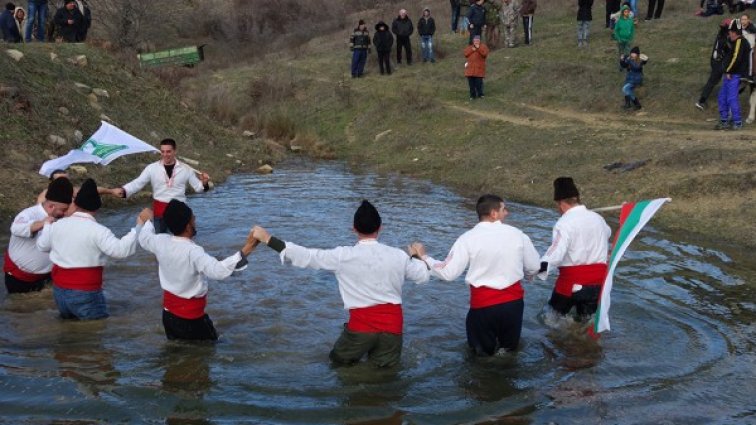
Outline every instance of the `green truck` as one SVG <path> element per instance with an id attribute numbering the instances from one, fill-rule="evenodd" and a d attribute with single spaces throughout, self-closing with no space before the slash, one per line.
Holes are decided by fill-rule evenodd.
<path id="1" fill-rule="evenodd" d="M 157 67 L 174 65 L 191 67 L 204 60 L 204 54 L 203 50 L 205 45 L 187 47 L 172 49 L 149 53 L 137 54 L 141 67 Z"/>

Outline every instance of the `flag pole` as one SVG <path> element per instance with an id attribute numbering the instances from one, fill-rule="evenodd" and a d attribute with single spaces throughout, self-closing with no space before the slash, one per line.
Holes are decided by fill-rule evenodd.
<path id="1" fill-rule="evenodd" d="M 589 209 L 592 211 L 595 212 L 604 212 L 620 210 L 625 203 L 624 201 L 622 204 L 618 205 L 603 207 Z M 671 198 L 666 198 L 669 199 L 667 202 L 671 202 Z"/>

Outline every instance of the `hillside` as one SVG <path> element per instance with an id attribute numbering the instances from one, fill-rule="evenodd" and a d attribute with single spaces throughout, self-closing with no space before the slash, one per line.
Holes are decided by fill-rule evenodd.
<path id="1" fill-rule="evenodd" d="M 21 209 L 30 205 L 48 181 L 36 173 L 43 161 L 62 154 L 81 145 L 81 135 L 86 138 L 98 128 L 101 119 L 108 120 L 135 136 L 155 145 L 163 138 L 170 137 L 178 141 L 179 155 L 198 162 L 196 168 L 207 171 L 215 182 L 220 182 L 233 172 L 253 169 L 270 157 L 258 140 L 246 139 L 224 128 L 206 116 L 192 111 L 150 74 L 129 67 L 106 51 L 86 45 L 48 44 L 32 44 L 17 47 L 24 55 L 20 61 L 13 60 L 6 53 L 6 44 L 0 50 L 0 137 L 4 152 L 0 159 L 0 180 L 7 182 L 0 191 L 0 214 L 6 218 L 11 217 Z M 86 173 L 74 174 L 73 180 L 78 183 L 87 176 L 95 178 L 100 185 L 109 186 L 123 184 L 138 175 L 146 163 L 156 160 L 156 155 L 142 154 L 119 159 L 109 166 L 86 165 Z M 83 55 L 87 59 L 76 64 L 74 59 Z"/>
<path id="2" fill-rule="evenodd" d="M 603 26 L 603 4 L 595 6 L 590 49 L 577 49 L 575 38 L 575 17 L 571 9 L 556 9 L 551 1 L 538 11 L 534 46 L 495 50 L 489 57 L 485 100 L 469 102 L 461 52 L 467 40 L 446 30 L 448 2 L 433 1 L 440 35 L 437 39 L 438 63 L 400 67 L 392 76 L 378 76 L 375 52 L 369 57 L 366 77 L 351 80 L 345 33 L 322 35 L 292 52 L 276 52 L 252 65 L 205 73 L 184 82 L 181 90 L 188 100 L 234 126 L 270 130 L 283 137 L 318 141 L 340 158 L 381 171 L 405 173 L 447 184 L 472 195 L 491 191 L 524 203 L 551 206 L 551 181 L 562 174 L 575 177 L 589 206 L 596 207 L 655 197 L 670 197 L 674 199 L 654 223 L 679 232 L 688 240 L 704 239 L 709 243 L 733 243 L 751 246 L 756 214 L 756 127 L 749 125 L 739 132 L 713 132 L 716 116 L 716 95 L 709 100 L 709 109 L 703 113 L 692 107 L 708 75 L 710 42 L 716 32 L 719 18 L 704 19 L 692 16 L 694 5 L 669 4 L 662 20 L 638 23 L 636 42 L 650 59 L 639 95 L 644 107 L 640 112 L 623 112 L 621 88 L 625 75 L 617 71 L 616 46 Z M 393 19 L 394 7 L 362 14 L 370 23 Z M 744 95 L 740 104 L 748 106 Z"/>

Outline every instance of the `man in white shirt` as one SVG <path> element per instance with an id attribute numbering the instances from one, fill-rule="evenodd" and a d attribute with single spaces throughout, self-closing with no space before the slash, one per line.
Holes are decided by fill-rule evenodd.
<path id="1" fill-rule="evenodd" d="M 117 258 L 125 258 L 135 253 L 138 233 L 145 221 L 144 214 L 140 214 L 136 226 L 120 239 L 116 238 L 110 230 L 95 220 L 95 213 L 102 206 L 95 181 L 88 178 L 82 185 L 73 201 L 76 207 L 74 214 L 53 223 L 45 223 L 43 230 L 37 239 L 37 247 L 44 252 L 49 252 L 52 263 L 53 294 L 62 318 L 88 320 L 105 318 L 109 316 L 102 287 L 103 283 L 103 269 L 108 257 Z"/>
<path id="2" fill-rule="evenodd" d="M 59 178 L 50 182 L 45 192 L 44 200 L 36 205 L 25 209 L 16 216 L 11 226 L 11 235 L 8 248 L 5 254 L 3 270 L 5 277 L 5 283 L 8 293 L 22 293 L 36 291 L 40 291 L 49 280 L 52 266 L 48 253 L 40 251 L 36 245 L 36 239 L 45 223 L 51 223 L 64 216 L 72 200 L 73 192 L 73 186 L 67 178 Z"/>
<path id="3" fill-rule="evenodd" d="M 602 285 L 607 273 L 608 241 L 612 231 L 602 217 L 581 204 L 579 192 L 571 177 L 559 177 L 554 182 L 554 199 L 561 216 L 553 228 L 553 242 L 541 260 L 540 272 L 546 272 L 543 277 L 554 267 L 559 267 L 559 274 L 549 304 L 554 310 L 562 315 L 567 315 L 574 306 L 577 319 L 581 321 L 596 312 Z"/>
<path id="4" fill-rule="evenodd" d="M 227 278 L 237 269 L 246 264 L 246 258 L 258 243 L 250 232 L 242 248 L 232 255 L 221 261 L 211 256 L 192 240 L 196 233 L 195 217 L 191 209 L 181 201 L 171 200 L 165 211 L 164 220 L 172 235 L 162 234 L 156 235 L 152 223 L 147 221 L 140 233 L 138 239 L 142 248 L 154 254 L 158 261 L 158 271 L 160 284 L 163 290 L 163 310 L 162 319 L 166 336 L 169 340 L 217 340 L 218 336 L 211 319 L 205 312 L 207 301 L 208 286 L 207 279 L 221 280 Z"/>
<path id="5" fill-rule="evenodd" d="M 189 184 L 197 193 L 208 191 L 210 178 L 206 173 L 199 173 L 199 179 L 191 167 L 177 160 L 176 142 L 172 139 L 163 139 L 160 144 L 161 160 L 147 166 L 136 179 L 119 188 L 112 189 L 113 194 L 125 198 L 129 197 L 140 191 L 146 184 L 150 183 L 153 193 L 153 216 L 154 227 L 157 233 L 164 233 L 168 230 L 162 219 L 164 210 L 173 198 L 186 203 L 186 188 Z"/>
<path id="6" fill-rule="evenodd" d="M 515 227 L 502 223 L 508 214 L 503 198 L 495 195 L 482 195 L 475 206 L 480 222 L 457 239 L 443 263 L 428 256 L 423 245 L 419 243 L 411 244 L 411 252 L 420 257 L 430 266 L 431 274 L 440 279 L 448 281 L 455 280 L 468 268 L 465 280 L 470 289 L 470 307 L 466 320 L 467 343 L 478 356 L 490 356 L 502 351 L 513 351 L 517 349 L 521 332 L 524 307 L 524 292 L 520 281 L 526 276 L 535 275 L 539 268 L 539 257 L 529 237 Z"/>
<path id="7" fill-rule="evenodd" d="M 366 353 L 370 363 L 378 367 L 389 367 L 398 364 L 401 356 L 403 319 L 402 308 L 402 286 L 406 278 L 420 284 L 428 281 L 429 275 L 426 265 L 417 259 L 413 259 L 402 250 L 379 243 L 377 239 L 381 228 L 381 217 L 373 205 L 364 200 L 354 215 L 353 225 L 358 241 L 355 246 L 343 246 L 328 250 L 310 249 L 272 237 L 264 228 L 257 226 L 253 227 L 253 237 L 280 253 L 282 262 L 289 260 L 295 267 L 330 270 L 335 273 L 345 309 L 349 311 L 349 320 L 328 356 L 335 365 L 349 365 L 359 362 Z"/>

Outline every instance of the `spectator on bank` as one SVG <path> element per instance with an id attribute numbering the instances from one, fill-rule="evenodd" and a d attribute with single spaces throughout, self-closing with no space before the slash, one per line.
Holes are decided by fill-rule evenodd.
<path id="1" fill-rule="evenodd" d="M 525 45 L 530 45 L 532 42 L 533 22 L 534 18 L 534 14 L 536 10 L 537 4 L 537 0 L 523 0 L 522 5 L 520 11 L 520 16 L 522 17 L 524 30 L 524 41 Z"/>
<path id="2" fill-rule="evenodd" d="M 481 43 L 481 37 L 478 35 L 473 38 L 473 42 L 464 49 L 464 55 L 466 59 L 464 75 L 468 80 L 470 95 L 470 100 L 484 97 L 483 84 L 483 79 L 485 78 L 486 64 L 486 60 L 489 53 L 489 49 L 485 44 Z"/>
<path id="3" fill-rule="evenodd" d="M 91 28 L 91 11 L 88 4 L 87 0 L 75 0 L 76 5 L 83 17 L 83 22 L 80 28 L 78 36 L 78 42 L 85 42 L 90 26 Z"/>
<path id="4" fill-rule="evenodd" d="M 460 0 L 450 0 L 451 14 L 451 32 L 454 33 L 458 31 L 458 27 L 460 14 Z"/>
<path id="5" fill-rule="evenodd" d="M 724 65 L 724 74 L 721 87 L 718 96 L 718 101 L 720 121 L 715 128 L 717 130 L 723 130 L 727 129 L 738 130 L 742 129 L 742 122 L 741 113 L 738 96 L 739 92 L 740 79 L 748 74 L 750 55 L 750 46 L 745 38 L 743 38 L 741 28 L 739 28 L 737 20 L 733 20 L 729 28 L 728 34 L 728 38 L 731 44 L 731 48 L 725 50 Z"/>
<path id="6" fill-rule="evenodd" d="M 393 36 L 389 30 L 387 25 L 383 21 L 379 21 L 375 28 L 376 31 L 373 37 L 373 44 L 375 47 L 378 59 L 380 74 L 382 75 L 386 74 L 391 75 L 390 56 L 394 40 Z"/>
<path id="7" fill-rule="evenodd" d="M 500 15 L 505 44 L 507 47 L 512 48 L 516 46 L 516 32 L 519 19 L 519 13 L 520 7 L 519 0 L 503 0 L 502 7 L 500 11 Z"/>
<path id="8" fill-rule="evenodd" d="M 0 29 L 2 32 L 2 40 L 8 43 L 19 43 L 23 41 L 22 32 L 23 34 L 23 26 L 18 27 L 20 21 L 22 24 L 25 18 L 25 14 L 23 9 L 14 5 L 13 3 L 7 3 L 4 10 L 0 15 Z M 19 16 L 21 20 L 19 21 Z"/>
<path id="9" fill-rule="evenodd" d="M 84 19 L 76 5 L 75 0 L 67 0 L 63 8 L 58 9 L 54 18 L 58 40 L 71 43 L 79 41 L 79 37 L 84 20 Z"/>
<path id="10" fill-rule="evenodd" d="M 623 13 L 621 7 L 616 10 L 618 11 L 610 16 L 610 27 L 613 32 L 617 21 L 619 20 Z M 622 1 L 622 7 L 626 6 L 630 9 L 630 4 L 629 0 Z M 629 18 L 635 22 L 635 16 L 631 8 Z M 614 32 L 610 38 L 615 39 Z"/>
<path id="11" fill-rule="evenodd" d="M 32 41 L 32 34 L 35 24 L 37 29 L 36 34 L 36 41 L 45 41 L 45 21 L 47 17 L 48 9 L 48 0 L 28 0 L 28 15 L 25 30 L 25 39 L 27 43 Z"/>
<path id="12" fill-rule="evenodd" d="M 635 46 L 630 51 L 629 55 L 621 57 L 620 66 L 627 69 L 627 75 L 622 90 L 625 97 L 625 109 L 633 109 L 637 110 L 641 109 L 641 105 L 635 93 L 635 88 L 643 84 L 643 66 L 647 63 L 648 59 L 645 55 L 641 55 L 639 47 Z"/>
<path id="13" fill-rule="evenodd" d="M 469 44 L 472 44 L 474 36 L 483 36 L 483 30 L 486 24 L 486 11 L 483 5 L 484 0 L 475 0 L 471 5 L 467 15 L 469 23 Z"/>
<path id="14" fill-rule="evenodd" d="M 577 16 L 578 26 L 577 31 L 578 47 L 588 47 L 588 41 L 590 33 L 590 26 L 592 19 L 592 12 L 593 0 L 578 0 L 578 9 Z"/>
<path id="15" fill-rule="evenodd" d="M 409 18 L 405 9 L 401 9 L 397 18 L 395 18 L 392 24 L 392 33 L 396 36 L 397 50 L 397 65 L 401 64 L 402 50 L 404 49 L 406 53 L 406 61 L 407 65 L 412 65 L 412 50 L 410 38 L 414 31 L 414 27 L 410 18 Z"/>
<path id="16" fill-rule="evenodd" d="M 710 56 L 710 74 L 708 79 L 695 106 L 702 111 L 706 108 L 706 102 L 714 88 L 722 79 L 724 71 L 724 62 L 725 51 L 731 49 L 728 35 L 729 27 L 732 21 L 731 19 L 725 19 L 720 23 L 720 27 L 715 39 Z"/>
<path id="17" fill-rule="evenodd" d="M 743 36 L 748 42 L 750 46 L 750 52 L 749 71 L 747 75 L 742 78 L 749 82 L 753 82 L 753 77 L 755 69 L 754 65 L 756 65 L 756 26 L 751 20 L 749 14 L 743 14 L 740 18 L 740 24 Z"/>
<path id="18" fill-rule="evenodd" d="M 630 44 L 634 38 L 635 23 L 631 13 L 630 7 L 624 4 L 621 9 L 621 14 L 614 27 L 614 39 L 617 41 L 618 51 L 621 60 L 629 54 L 630 50 Z M 620 72 L 622 69 L 620 66 Z"/>
<path id="19" fill-rule="evenodd" d="M 485 11 L 485 44 L 492 50 L 497 48 L 500 40 L 500 27 L 501 19 L 500 15 L 501 5 L 500 0 L 486 0 L 483 4 Z"/>
<path id="20" fill-rule="evenodd" d="M 431 63 L 435 63 L 433 40 L 433 38 L 436 28 L 434 19 L 431 15 L 429 8 L 424 8 L 422 16 L 417 23 L 418 33 L 420 37 L 422 58 L 424 63 L 430 61 Z"/>
<path id="21" fill-rule="evenodd" d="M 350 37 L 350 50 L 352 51 L 351 74 L 352 78 L 359 78 L 363 76 L 365 64 L 370 50 L 370 37 L 364 20 L 360 19 L 357 26 Z"/>
<path id="22" fill-rule="evenodd" d="M 619 12 L 621 5 L 621 0 L 606 0 L 605 19 L 605 28 L 613 28 L 611 17 L 615 13 Z"/>
<path id="23" fill-rule="evenodd" d="M 469 20 L 467 16 L 471 5 L 471 0 L 460 0 L 460 20 L 458 29 L 460 29 L 460 34 L 465 35 L 469 27 Z"/>
<path id="24" fill-rule="evenodd" d="M 700 0 L 700 10 L 697 15 L 705 17 L 713 15 L 724 15 L 724 8 L 723 6 L 724 0 Z"/>
<path id="25" fill-rule="evenodd" d="M 645 21 L 649 21 L 653 18 L 654 19 L 658 19 L 660 18 L 665 4 L 665 0 L 648 0 L 648 7 L 646 16 Z"/>

